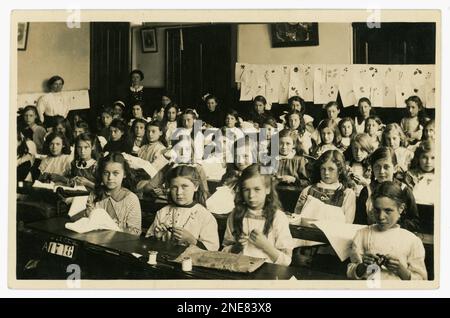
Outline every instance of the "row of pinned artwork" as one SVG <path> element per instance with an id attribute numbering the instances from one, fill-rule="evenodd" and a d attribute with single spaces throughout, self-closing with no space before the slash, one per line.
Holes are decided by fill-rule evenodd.
<path id="1" fill-rule="evenodd" d="M 317 104 L 324 104 L 337 99 L 338 93 L 345 107 L 355 105 L 361 96 L 369 98 L 374 106 L 381 107 L 404 107 L 404 100 L 410 96 L 415 95 L 420 96 L 426 108 L 434 108 L 436 103 L 435 94 L 435 65 L 362 65 L 358 64 L 348 65 L 316 65 L 308 64 L 286 65 L 267 65 L 240 63 L 236 63 L 235 72 L 236 82 L 240 83 L 240 101 L 248 101 L 259 95 L 265 96 L 269 103 L 286 103 L 291 96 L 301 96 L 305 101 Z"/>

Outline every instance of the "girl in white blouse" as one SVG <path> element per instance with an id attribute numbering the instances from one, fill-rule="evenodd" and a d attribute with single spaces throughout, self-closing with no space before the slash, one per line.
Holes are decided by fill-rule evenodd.
<path id="1" fill-rule="evenodd" d="M 180 245 L 195 245 L 206 250 L 218 250 L 219 246 L 219 241 L 217 221 L 214 217 L 206 208 L 206 195 L 201 178 L 196 168 L 190 165 L 180 165 L 168 171 L 167 182 L 169 186 L 169 193 L 168 198 L 170 204 L 158 211 L 154 221 L 147 232 L 146 237 L 151 236 L 164 241 L 171 240 Z"/>
<path id="2" fill-rule="evenodd" d="M 280 210 L 280 205 L 271 175 L 265 174 L 262 166 L 254 164 L 245 169 L 239 179 L 235 201 L 235 208 L 228 218 L 226 230 L 223 243 L 224 246 L 223 251 L 234 253 L 243 253 L 244 255 L 261 258 L 265 258 L 267 262 L 288 266 L 291 262 L 293 243 L 289 227 L 289 222 L 287 217 L 284 212 Z"/>
<path id="3" fill-rule="evenodd" d="M 405 199 L 401 187 L 392 181 L 387 181 L 380 184 L 373 194 L 372 199 L 376 223 L 358 231 L 354 237 L 352 245 L 351 262 L 348 266 L 347 273 L 347 277 L 355 279 L 367 279 L 379 271 L 381 280 L 427 280 L 427 273 L 424 261 L 425 255 L 425 251 L 421 240 L 414 234 L 400 227 L 397 223 L 405 209 Z"/>

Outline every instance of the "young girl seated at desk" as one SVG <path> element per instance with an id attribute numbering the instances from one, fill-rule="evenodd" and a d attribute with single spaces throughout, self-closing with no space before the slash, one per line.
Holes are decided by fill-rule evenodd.
<path id="1" fill-rule="evenodd" d="M 359 133 L 352 139 L 350 147 L 344 154 L 348 156 L 349 176 L 355 184 L 354 189 L 357 197 L 363 188 L 364 187 L 369 185 L 371 181 L 371 167 L 369 161 L 369 157 L 375 149 L 371 140 L 369 136 L 365 133 Z"/>
<path id="2" fill-rule="evenodd" d="M 24 126 L 23 129 L 28 129 L 32 131 L 32 140 L 36 146 L 37 153 L 42 154 L 43 152 L 43 148 L 45 140 L 45 137 L 47 133 L 45 128 L 40 125 L 39 116 L 37 110 L 35 106 L 29 105 L 24 108 L 22 112 L 22 117 Z"/>
<path id="3" fill-rule="evenodd" d="M 163 128 L 165 139 L 167 143 L 167 145 L 171 146 L 171 138 L 174 132 L 178 126 L 177 124 L 178 118 L 178 108 L 176 104 L 172 103 L 171 103 L 166 106 L 164 115 L 163 124 Z"/>
<path id="4" fill-rule="evenodd" d="M 83 185 L 90 191 L 94 190 L 95 186 L 96 177 L 97 161 L 100 157 L 99 146 L 96 136 L 89 133 L 84 133 L 75 138 L 75 156 L 72 162 L 69 184 L 74 185 Z"/>
<path id="5" fill-rule="evenodd" d="M 276 176 L 279 182 L 279 186 L 286 187 L 300 191 L 310 184 L 309 179 L 307 175 L 306 168 L 307 161 L 304 157 L 296 155 L 296 134 L 287 129 L 281 131 L 279 134 L 279 152 L 278 169 Z"/>
<path id="6" fill-rule="evenodd" d="M 69 120 L 61 116 L 57 115 L 58 116 L 54 116 L 54 124 L 51 128 L 53 132 L 58 132 L 64 135 L 70 146 L 73 146 L 73 142 L 74 140 L 71 126 Z"/>
<path id="7" fill-rule="evenodd" d="M 337 102 L 332 101 L 328 103 L 324 107 L 326 112 L 327 118 L 328 119 L 334 120 L 336 123 L 337 125 L 341 120 L 341 118 L 339 116 L 340 112 L 340 108 Z"/>
<path id="8" fill-rule="evenodd" d="M 336 120 L 331 119 L 324 119 L 319 125 L 317 129 L 318 137 L 317 145 L 312 149 L 311 154 L 316 158 L 320 157 L 323 153 L 329 150 L 338 150 L 337 146 L 340 145 L 341 139 Z"/>
<path id="9" fill-rule="evenodd" d="M 118 119 L 114 119 L 110 126 L 110 137 L 108 142 L 104 148 L 104 152 L 123 152 L 131 154 L 133 146 L 131 140 L 128 135 L 128 127 L 123 120 Z"/>
<path id="10" fill-rule="evenodd" d="M 106 107 L 102 112 L 101 114 L 99 127 L 97 135 L 103 137 L 104 141 L 108 141 L 110 137 L 110 126 L 112 122 L 114 113 L 113 112 L 112 108 L 108 107 Z M 106 142 L 101 146 L 104 147 L 106 143 Z"/>
<path id="11" fill-rule="evenodd" d="M 88 215 L 96 208 L 104 209 L 118 225 L 121 230 L 128 233 L 136 235 L 140 235 L 142 230 L 141 225 L 142 220 L 140 203 L 138 198 L 135 193 L 134 177 L 127 163 L 122 154 L 118 153 L 110 153 L 105 157 L 101 158 L 98 163 L 96 183 L 94 192 L 89 197 L 86 211 Z"/>
<path id="12" fill-rule="evenodd" d="M 407 115 L 406 117 L 402 118 L 400 125 L 406 135 L 406 139 L 408 144 L 414 144 L 419 141 L 420 141 L 422 137 L 423 127 L 427 120 L 430 120 L 426 116 L 422 101 L 418 96 L 411 96 L 405 100 Z"/>
<path id="13" fill-rule="evenodd" d="M 43 158 L 38 168 L 40 173 L 39 180 L 42 181 L 53 181 L 57 182 L 66 179 L 63 177 L 68 175 L 70 171 L 71 162 L 73 158 L 70 154 L 70 147 L 65 136 L 61 133 L 57 132 L 52 132 L 47 137 L 44 146 L 44 152 L 48 157 Z"/>
<path id="14" fill-rule="evenodd" d="M 355 193 L 350 187 L 350 181 L 347 172 L 344 158 L 341 152 L 337 150 L 329 150 L 323 154 L 315 162 L 311 177 L 312 186 L 306 187 L 301 193 L 295 207 L 295 213 L 300 214 L 302 218 L 317 220 L 332 221 L 342 223 L 353 223 L 355 215 L 356 199 Z"/>
<path id="15" fill-rule="evenodd" d="M 139 118 L 134 120 L 131 126 L 130 132 L 131 136 L 131 141 L 133 145 L 131 154 L 137 157 L 141 147 L 144 143 L 145 133 L 145 128 L 147 123 L 148 122 L 143 119 Z"/>
<path id="16" fill-rule="evenodd" d="M 143 121 L 147 122 L 151 120 L 151 118 L 145 117 L 143 108 L 142 104 L 138 103 L 134 105 L 133 105 L 131 109 L 131 118 L 129 122 L 129 126 L 132 126 L 134 121 L 137 119 L 143 120 Z"/>
<path id="17" fill-rule="evenodd" d="M 395 153 L 392 148 L 386 147 L 381 147 L 374 151 L 374 152 L 370 157 L 370 162 L 373 174 L 371 184 L 363 188 L 358 199 L 357 206 L 357 214 L 355 218 L 355 223 L 360 224 L 372 224 L 376 222 L 372 212 L 373 208 L 371 196 L 380 183 L 387 181 L 398 183 L 404 193 L 403 195 L 405 202 L 405 208 L 401 218 L 399 221 L 400 226 L 411 231 L 417 231 L 419 228 L 419 216 L 414 196 L 410 187 L 396 178 L 395 177 L 396 158 Z"/>
<path id="18" fill-rule="evenodd" d="M 204 106 L 201 110 L 200 114 L 200 118 L 202 119 L 204 127 L 209 128 L 211 127 L 218 128 L 223 127 L 224 117 L 223 111 L 217 97 L 211 94 L 209 94 L 204 97 Z"/>
<path id="19" fill-rule="evenodd" d="M 84 133 L 89 133 L 90 131 L 89 126 L 87 122 L 83 120 L 79 120 L 74 123 L 73 134 L 73 138 L 74 140 L 80 135 Z"/>
<path id="20" fill-rule="evenodd" d="M 428 204 L 434 205 L 438 198 L 437 191 L 439 188 L 435 180 L 435 151 L 434 140 L 425 140 L 427 141 L 422 141 L 416 150 L 412 161 L 410 170 L 406 174 L 405 182 L 413 188 L 413 193 L 417 203 Z"/>
<path id="21" fill-rule="evenodd" d="M 216 219 L 205 207 L 206 197 L 201 180 L 196 168 L 188 165 L 181 165 L 169 170 L 167 177 L 167 182 L 169 189 L 169 202 L 170 204 L 158 211 L 154 221 L 147 232 L 146 237 L 151 236 L 164 241 L 172 240 L 181 245 L 195 245 L 203 249 L 210 250 L 218 250 L 219 246 L 218 228 Z"/>
<path id="22" fill-rule="evenodd" d="M 313 133 L 315 129 L 313 124 L 314 118 L 306 114 L 305 115 L 306 109 L 306 104 L 304 100 L 300 97 L 298 96 L 293 96 L 289 98 L 288 103 L 289 108 L 288 109 L 289 111 L 284 113 L 280 118 L 284 124 L 288 121 L 286 117 L 288 112 L 296 111 L 300 112 L 301 115 L 305 124 L 306 129 L 309 133 Z"/>
<path id="23" fill-rule="evenodd" d="M 380 145 L 381 141 L 382 129 L 383 125 L 380 119 L 376 116 L 369 116 L 365 121 L 365 132 L 370 136 L 374 149 L 377 149 Z"/>
<path id="24" fill-rule="evenodd" d="M 267 262 L 288 266 L 291 262 L 293 243 L 289 227 L 289 222 L 287 216 L 280 209 L 280 205 L 274 183 L 271 176 L 266 174 L 261 174 L 261 165 L 255 164 L 246 168 L 239 179 L 238 187 L 239 191 L 236 193 L 235 204 L 235 208 L 228 218 L 223 244 L 223 251 L 234 253 L 243 253 L 243 255 L 265 258 Z"/>
<path id="25" fill-rule="evenodd" d="M 289 129 L 296 134 L 296 150 L 297 154 L 304 154 L 308 155 L 312 147 L 312 143 L 311 134 L 307 129 L 307 127 L 300 112 L 296 110 L 293 110 L 286 115 L 286 128 Z"/>
<path id="26" fill-rule="evenodd" d="M 338 125 L 339 131 L 341 135 L 341 142 L 339 146 L 342 152 L 343 151 L 344 152 L 350 145 L 352 139 L 356 134 L 356 130 L 354 122 L 350 117 L 345 117 L 340 121 Z"/>
<path id="27" fill-rule="evenodd" d="M 357 116 L 355 118 L 355 125 L 357 133 L 362 133 L 365 131 L 365 127 L 366 123 L 365 122 L 368 117 L 372 115 L 372 109 L 371 102 L 367 97 L 363 97 L 359 99 L 358 104 Z"/>
<path id="28" fill-rule="evenodd" d="M 425 123 L 423 131 L 422 139 L 423 140 L 421 141 L 430 139 L 434 140 L 435 138 L 435 120 L 432 119 Z"/>
<path id="29" fill-rule="evenodd" d="M 382 135 L 382 145 L 387 147 L 391 147 L 394 151 L 396 156 L 396 160 L 397 164 L 396 167 L 399 171 L 406 172 L 408 169 L 411 161 L 413 157 L 413 152 L 406 148 L 407 144 L 406 136 L 400 126 L 396 123 L 392 123 L 387 125 Z"/>
<path id="30" fill-rule="evenodd" d="M 267 103 L 267 102 L 264 96 L 259 95 L 254 98 L 253 103 L 253 108 L 250 113 L 248 120 L 248 121 L 253 123 L 254 127 L 258 129 L 262 128 L 264 121 L 270 114 L 266 111 Z"/>
<path id="31" fill-rule="evenodd" d="M 145 127 L 145 134 L 144 138 L 143 145 L 138 152 L 138 157 L 153 163 L 159 156 L 163 156 L 163 154 L 166 149 L 165 145 L 166 141 L 163 135 L 162 123 L 157 121 L 150 121 Z M 143 192 L 147 193 L 152 192 L 163 193 L 158 189 L 162 189 L 164 181 L 164 174 L 167 170 L 167 168 L 162 168 L 154 177 L 149 180 L 143 180 L 139 181 L 138 185 L 138 189 Z"/>
<path id="32" fill-rule="evenodd" d="M 233 162 L 227 163 L 226 173 L 222 176 L 220 183 L 221 184 L 228 187 L 234 191 L 238 183 L 239 178 L 242 173 L 242 171 L 254 163 L 257 163 L 257 147 L 253 141 L 247 136 L 242 139 L 236 141 L 233 145 L 234 154 L 233 158 Z"/>
<path id="33" fill-rule="evenodd" d="M 36 146 L 32 140 L 25 137 L 21 130 L 17 125 L 17 145 L 18 143 L 17 150 L 17 181 L 31 181 L 32 179 L 30 173 L 32 165 L 33 166 L 36 153 Z"/>
<path id="34" fill-rule="evenodd" d="M 381 183 L 372 195 L 373 211 L 375 219 L 375 223 L 358 231 L 355 236 L 352 243 L 351 262 L 348 266 L 347 273 L 347 277 L 355 279 L 367 279 L 372 272 L 370 266 L 378 266 L 381 270 L 381 280 L 427 280 L 427 273 L 424 260 L 425 258 L 425 251 L 422 243 L 419 237 L 409 231 L 402 228 L 397 224 L 405 210 L 406 204 L 404 192 L 399 185 L 393 182 L 387 181 Z"/>

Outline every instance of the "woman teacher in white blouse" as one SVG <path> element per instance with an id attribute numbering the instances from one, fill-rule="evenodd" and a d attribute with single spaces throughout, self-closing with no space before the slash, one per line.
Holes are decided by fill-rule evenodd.
<path id="1" fill-rule="evenodd" d="M 62 116 L 66 118 L 69 111 L 69 107 L 67 102 L 61 92 L 64 85 L 64 79 L 56 74 L 49 79 L 47 84 L 49 89 L 49 93 L 44 95 L 38 100 L 37 105 L 37 109 L 41 120 L 46 128 L 52 127 L 54 123 L 54 119 L 56 115 Z"/>

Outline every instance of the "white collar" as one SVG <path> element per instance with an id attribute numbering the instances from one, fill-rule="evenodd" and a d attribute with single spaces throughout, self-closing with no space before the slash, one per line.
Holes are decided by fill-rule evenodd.
<path id="1" fill-rule="evenodd" d="M 320 182 L 316 184 L 321 188 L 325 189 L 336 190 L 340 187 L 341 187 L 341 183 L 339 182 L 338 182 L 331 184 L 327 184 L 321 181 Z"/>
<path id="2" fill-rule="evenodd" d="M 87 160 L 86 162 L 86 166 L 84 167 L 78 165 L 78 163 L 80 160 L 76 162 L 76 167 L 79 169 L 87 169 L 93 166 L 96 162 L 96 160 L 91 158 L 92 159 Z"/>
<path id="3" fill-rule="evenodd" d="M 130 86 L 130 90 L 133 92 L 138 92 L 142 90 L 143 88 L 143 86 L 141 85 L 139 86 L 136 88 L 135 88 L 132 86 Z"/>
<path id="4" fill-rule="evenodd" d="M 285 155 L 279 155 L 279 159 L 290 159 L 294 158 L 294 157 L 296 154 L 295 150 L 291 150 L 293 151 L 287 155 L 283 156 Z"/>

